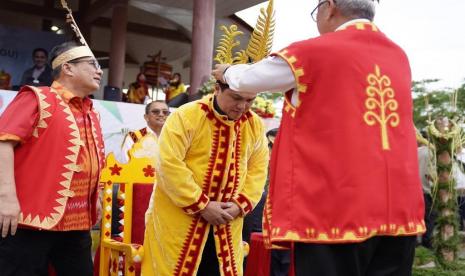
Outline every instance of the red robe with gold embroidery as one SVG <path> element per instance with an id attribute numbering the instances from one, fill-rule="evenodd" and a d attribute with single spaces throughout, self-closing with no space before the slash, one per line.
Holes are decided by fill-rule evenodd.
<path id="1" fill-rule="evenodd" d="M 266 205 L 264 228 L 267 241 L 276 244 L 288 242 L 331 243 L 359 242 L 377 235 L 414 235 L 424 232 L 422 192 L 418 172 L 418 166 L 414 126 L 412 118 L 411 75 L 408 59 L 404 52 L 373 25 L 368 23 L 358 23 L 339 31 L 323 35 L 317 38 L 295 43 L 276 54 L 286 60 L 293 71 L 297 80 L 298 100 L 294 107 L 291 103 L 291 92 L 287 93 L 282 122 L 272 153 L 269 197 Z"/>
<path id="2" fill-rule="evenodd" d="M 69 199 L 82 193 L 79 188 L 72 185 L 74 180 L 83 181 L 90 176 L 82 175 L 81 171 L 86 171 L 78 161 L 81 160 L 85 143 L 81 138 L 79 128 L 83 122 L 77 122 L 69 107 L 57 93 L 55 89 L 44 87 L 39 88 L 26 86 L 18 93 L 34 93 L 37 99 L 39 119 L 30 139 L 15 149 L 15 178 L 17 194 L 21 209 L 19 224 L 40 229 L 52 229 L 59 224 L 66 213 Z M 99 163 L 98 172 L 103 166 L 104 158 L 103 141 L 97 112 L 92 109 L 89 113 L 95 150 Z M 97 191 L 95 184 L 95 190 L 88 192 L 91 205 L 91 216 L 95 224 Z"/>

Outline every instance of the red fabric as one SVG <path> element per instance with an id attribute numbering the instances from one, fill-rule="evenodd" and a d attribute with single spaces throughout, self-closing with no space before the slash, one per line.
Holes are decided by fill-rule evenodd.
<path id="1" fill-rule="evenodd" d="M 295 110 L 290 105 L 290 93 L 286 94 L 287 99 L 283 112 L 283 119 L 272 151 L 269 196 L 265 212 L 264 232 L 273 243 L 294 241 L 301 242 L 330 243 L 358 242 L 375 235 L 413 235 L 424 231 L 422 190 L 418 173 L 417 151 L 412 114 L 411 75 L 408 61 L 404 52 L 371 24 L 366 24 L 360 28 L 352 26 L 344 30 L 326 34 L 317 38 L 295 43 L 278 54 L 287 60 L 296 73 L 300 91 L 299 96 L 300 101 Z M 370 126 L 364 118 L 369 109 L 367 105 L 369 81 L 368 75 L 376 73 L 377 67 L 381 76 L 387 76 L 382 83 L 383 89 L 391 87 L 397 104 L 395 111 L 400 118 L 398 126 L 387 125 L 387 135 L 391 149 L 383 149 L 380 123 Z M 387 115 L 395 113 L 387 109 Z M 382 110 L 376 109 L 378 115 Z"/>
<path id="2" fill-rule="evenodd" d="M 78 161 L 81 171 L 74 173 L 72 181 L 71 188 L 75 193 L 74 197 L 69 198 L 67 204 L 65 214 L 60 222 L 54 229 L 59 231 L 76 230 L 85 230 L 90 229 L 93 224 L 91 220 L 91 215 L 89 211 L 89 191 L 96 191 L 96 186 L 99 179 L 99 168 L 96 144 L 93 137 L 91 116 L 92 102 L 89 98 L 80 98 L 75 96 L 69 91 L 55 82 L 52 86 L 69 106 L 79 129 L 80 138 L 84 145 L 80 147 L 81 152 L 78 157 Z"/>
<path id="3" fill-rule="evenodd" d="M 49 263 L 48 272 L 48 276 L 56 276 L 56 273 L 54 267 L 50 264 Z"/>
<path id="4" fill-rule="evenodd" d="M 36 105 L 39 100 L 39 93 L 43 98 L 40 105 L 41 113 L 50 115 L 43 116 L 43 122 L 36 125 L 37 137 L 32 136 L 23 144 L 15 148 L 15 177 L 17 193 L 24 219 L 29 215 L 32 219 L 38 215 L 41 222 L 47 217 L 51 218 L 51 214 L 57 213 L 55 208 L 60 205 L 56 203 L 63 200 L 67 203 L 64 216 L 72 209 L 74 210 L 68 215 L 75 216 L 76 220 L 69 220 L 67 226 L 56 228 L 54 224 L 38 224 L 34 222 L 21 221 L 19 224 L 39 228 L 61 230 L 68 230 L 89 229 L 91 225 L 88 219 L 82 218 L 82 213 L 78 214 L 74 211 L 81 208 L 86 216 L 95 219 L 96 185 L 99 170 L 103 165 L 103 142 L 97 116 L 93 111 L 89 112 L 90 120 L 95 127 L 96 137 L 91 130 L 82 132 L 79 141 L 83 141 L 82 137 L 91 136 L 95 144 L 90 146 L 95 153 L 90 153 L 84 139 L 83 146 L 78 147 L 78 155 L 77 164 L 81 171 L 72 174 L 70 190 L 74 193 L 74 198 L 78 201 L 68 200 L 69 197 L 58 193 L 66 188 L 59 183 L 66 180 L 64 173 L 70 172 L 70 169 L 64 167 L 65 163 L 71 166 L 72 162 L 68 157 L 74 154 L 70 149 L 74 146 L 71 141 L 76 139 L 72 134 L 71 122 L 67 119 L 68 115 L 60 103 L 60 99 L 47 87 L 35 88 L 23 87 L 18 96 L 19 98 L 23 94 L 29 94 L 36 98 Z M 96 160 L 97 153 L 100 164 L 89 165 L 89 154 Z M 89 176 L 91 172 L 94 182 L 93 188 L 81 186 L 90 184 Z M 76 119 L 78 129 L 84 125 L 84 121 Z M 59 142 L 53 143 L 56 139 L 60 138 Z M 43 169 L 45 163 L 49 169 Z M 89 204 L 89 197 L 91 197 L 91 208 Z M 92 190 L 92 197 L 87 193 Z M 74 205 L 67 205 L 68 201 Z M 35 181 L 34 180 L 40 180 L 40 184 Z M 65 102 L 67 97 L 62 97 Z M 36 186 L 40 185 L 40 190 Z M 79 202 L 79 198 L 84 199 Z M 92 214 L 88 214 L 90 209 Z"/>
<path id="5" fill-rule="evenodd" d="M 153 189 L 153 185 L 143 184 L 134 184 L 133 189 L 133 201 L 132 224 L 132 232 L 131 243 L 142 244 L 144 240 L 145 224 L 145 213 L 148 207 L 151 195 Z"/>
<path id="6" fill-rule="evenodd" d="M 0 140 L 16 140 L 18 139 L 11 138 L 11 135 L 17 136 L 20 140 L 17 141 L 25 142 L 25 141 L 29 140 L 36 125 L 38 120 L 38 105 L 36 97 L 33 93 L 19 93 L 7 107 L 0 117 Z"/>
<path id="7" fill-rule="evenodd" d="M 265 244 L 264 242 L 262 233 L 255 232 L 251 234 L 250 243 L 250 249 L 249 254 L 247 257 L 247 265 L 245 271 L 245 276 L 270 276 L 270 271 L 271 251 L 265 248 Z"/>

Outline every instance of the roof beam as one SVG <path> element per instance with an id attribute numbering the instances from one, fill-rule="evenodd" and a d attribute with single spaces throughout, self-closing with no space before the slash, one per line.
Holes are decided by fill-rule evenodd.
<path id="1" fill-rule="evenodd" d="M 85 13 L 83 17 L 83 21 L 87 23 L 91 23 L 96 20 L 101 16 L 107 11 L 112 8 L 114 4 L 114 0 L 97 0 L 88 8 L 88 12 Z"/>
<path id="2" fill-rule="evenodd" d="M 64 10 L 53 8 L 51 8 L 39 5 L 35 5 L 24 3 L 17 2 L 10 0 L 0 0 L 0 9 L 14 12 L 19 13 L 34 15 L 48 18 L 65 19 L 65 14 Z"/>
<path id="3" fill-rule="evenodd" d="M 250 32 L 253 32 L 254 28 L 247 23 L 241 18 L 234 14 L 227 17 L 232 20 L 232 21 L 239 25 L 243 28 Z"/>
<path id="4" fill-rule="evenodd" d="M 128 32 L 152 37 L 156 37 L 164 39 L 169 40 L 186 43 L 191 43 L 191 39 L 179 31 L 141 24 L 132 22 L 128 22 L 127 27 Z M 92 25 L 98 27 L 111 28 L 111 19 L 101 17 L 94 21 Z"/>
<path id="5" fill-rule="evenodd" d="M 9 11 L 19 13 L 54 19 L 65 20 L 65 16 L 66 12 L 62 9 L 53 8 L 51 9 L 47 7 L 17 2 L 10 0 L 0 0 L 0 9 Z M 191 39 L 181 31 L 168 29 L 136 23 L 128 22 L 127 29 L 128 32 L 152 37 L 156 37 L 168 40 L 186 43 L 191 43 Z M 99 17 L 90 25 L 96 27 L 111 28 L 111 19 L 107 18 Z M 75 12 L 75 18 L 79 18 L 79 12 L 77 16 Z M 113 2 L 110 0 L 103 0 L 106 1 Z M 102 0 L 97 0 L 98 2 Z M 88 9 L 92 9 L 92 7 Z"/>

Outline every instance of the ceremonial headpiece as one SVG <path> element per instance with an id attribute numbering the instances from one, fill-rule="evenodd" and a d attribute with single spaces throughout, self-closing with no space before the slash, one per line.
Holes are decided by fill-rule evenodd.
<path id="1" fill-rule="evenodd" d="M 217 53 L 214 60 L 221 64 L 237 64 L 254 63 L 264 58 L 270 54 L 273 38 L 275 23 L 274 19 L 273 0 L 269 0 L 266 10 L 263 8 L 260 9 L 260 13 L 255 27 L 252 33 L 246 50 L 241 50 L 233 54 L 233 49 L 241 44 L 236 38 L 238 35 L 242 35 L 244 33 L 238 30 L 238 26 L 234 25 L 229 26 L 229 28 L 223 25 L 219 28 L 224 32 L 216 50 Z"/>
<path id="2" fill-rule="evenodd" d="M 90 49 L 85 39 L 80 31 L 78 26 L 74 19 L 72 14 L 72 10 L 68 6 L 66 0 L 61 0 L 61 4 L 64 9 L 67 10 L 66 22 L 69 23 L 71 28 L 74 32 L 77 38 L 82 45 L 82 46 L 75 47 L 69 50 L 64 52 L 55 58 L 52 63 L 52 70 L 67 62 L 78 58 L 85 57 L 94 57 L 94 55 Z"/>

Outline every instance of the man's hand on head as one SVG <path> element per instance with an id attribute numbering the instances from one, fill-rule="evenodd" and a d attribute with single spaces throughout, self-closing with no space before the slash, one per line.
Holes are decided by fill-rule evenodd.
<path id="1" fill-rule="evenodd" d="M 224 76 L 224 74 L 226 71 L 231 65 L 229 64 L 216 64 L 214 69 L 212 70 L 212 74 L 215 79 L 223 83 L 225 83 Z"/>

